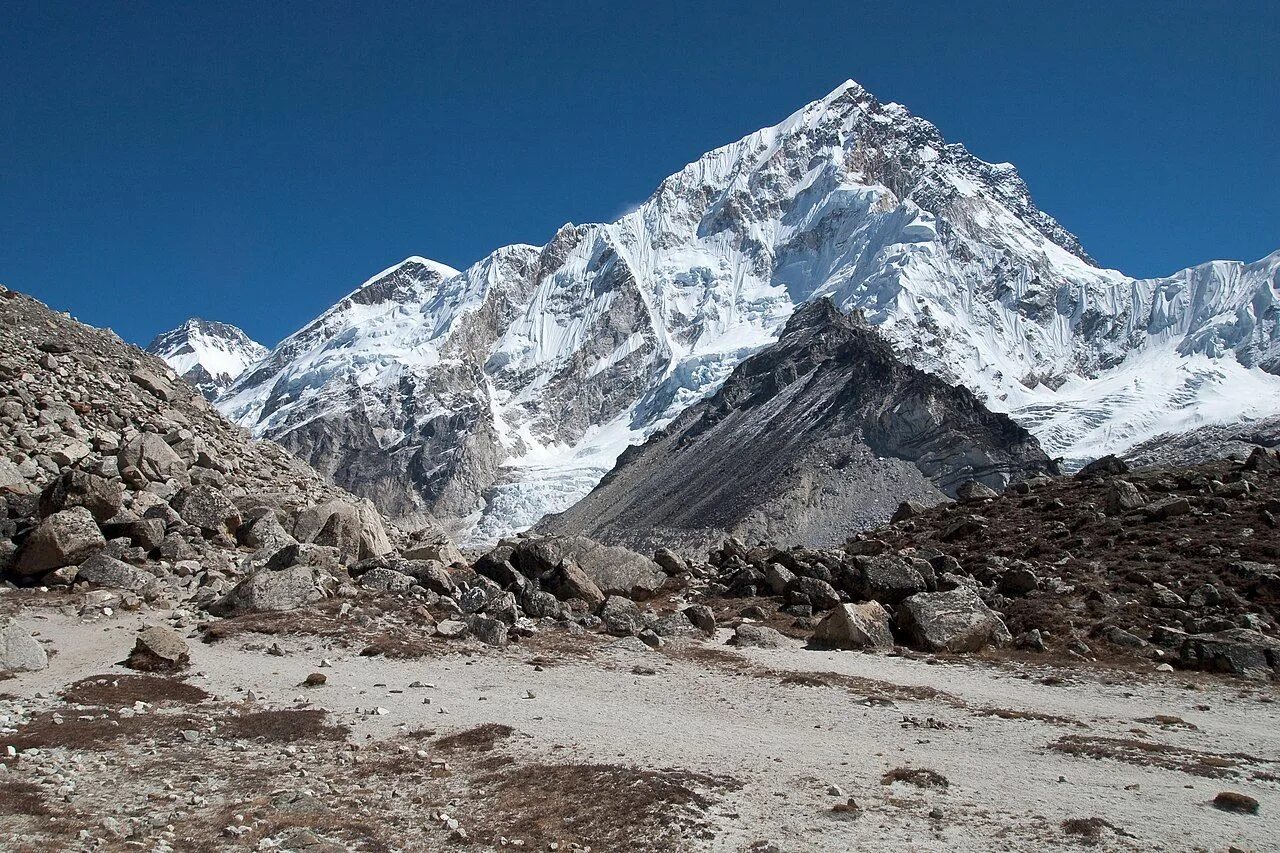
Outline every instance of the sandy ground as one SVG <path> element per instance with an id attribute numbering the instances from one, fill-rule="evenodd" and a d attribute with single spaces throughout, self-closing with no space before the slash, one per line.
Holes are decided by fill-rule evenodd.
<path id="1" fill-rule="evenodd" d="M 721 637 L 680 650 L 647 651 L 628 641 L 558 638 L 558 645 L 594 642 L 589 654 L 539 652 L 537 642 L 504 650 L 442 644 L 440 656 L 406 661 L 359 656 L 358 651 L 309 637 L 247 637 L 207 645 L 193 640 L 189 681 L 222 698 L 263 707 L 295 707 L 300 698 L 352 728 L 349 741 L 369 745 L 427 727 L 444 734 L 495 721 L 515 728 L 497 754 L 506 763 L 630 764 L 640 768 L 689 770 L 737 780 L 711 795 L 706 817 L 713 838 L 686 837 L 678 847 L 707 851 L 1024 850 L 1079 846 L 1084 839 L 1063 832 L 1066 819 L 1100 817 L 1112 824 L 1094 843 L 1103 850 L 1280 850 L 1280 709 L 1272 686 L 1169 674 L 1114 677 L 1014 666 L 944 663 L 871 654 L 726 648 Z M 156 618 L 126 613 L 92 622 L 52 609 L 25 619 L 56 652 L 48 669 L 2 682 L 9 724 L 54 701 L 63 686 L 89 676 L 128 672 L 119 666 L 139 626 Z M 881 782 L 885 773 L 900 767 L 933 769 L 950 783 L 944 788 Z M 1258 815 L 1224 813 L 1208 803 L 1222 789 L 1249 794 L 1262 804 Z M 464 828 L 483 819 L 483 793 L 453 800 L 450 815 Z M 1049 748 L 1065 736 L 1081 739 L 1113 757 L 1091 758 Z M 174 849 L 173 843 L 83 841 L 85 849 Z M 0 814 L 12 838 L 31 836 L 33 819 Z M 404 849 L 452 849 L 447 835 L 405 844 Z M 327 675 L 325 687 L 303 690 L 298 683 L 317 670 Z M 837 814 L 832 807 L 853 797 L 859 810 Z M 278 641 L 284 656 L 266 655 L 262 647 Z M 1203 776 L 1205 756 L 1221 779 Z"/>

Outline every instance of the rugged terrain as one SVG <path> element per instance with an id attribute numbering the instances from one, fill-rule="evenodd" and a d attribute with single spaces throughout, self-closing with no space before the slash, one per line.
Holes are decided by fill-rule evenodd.
<path id="1" fill-rule="evenodd" d="M 995 488 L 1056 469 L 1032 436 L 1006 415 L 994 414 L 968 392 L 904 363 L 882 337 L 858 317 L 841 314 L 828 299 L 816 299 L 795 311 L 777 342 L 741 364 L 714 396 L 689 408 L 642 445 L 629 449 L 597 488 L 565 512 L 547 517 L 534 528 L 540 532 L 584 534 L 599 540 L 650 551 L 663 545 L 689 553 L 705 553 L 729 536 L 781 545 L 829 545 L 843 542 L 851 533 L 885 522 L 904 498 L 934 504 L 954 495 L 962 484 L 974 480 Z"/>
<path id="2" fill-rule="evenodd" d="M 482 545 L 567 507 L 594 487 L 620 454 L 717 389 L 739 363 L 773 341 L 798 305 L 827 296 L 843 311 L 861 310 L 909 363 L 969 389 L 991 409 L 1008 413 L 1034 433 L 1049 454 L 1075 464 L 1161 434 L 1280 413 L 1279 252 L 1251 263 L 1213 261 L 1158 279 L 1137 279 L 1095 266 L 1076 238 L 1037 206 L 1013 165 L 986 163 L 898 104 L 884 103 L 850 81 L 779 123 L 710 152 L 663 181 L 648 201 L 612 224 L 564 225 L 545 246 L 508 245 L 462 271 L 414 257 L 374 277 L 277 347 L 219 399 L 220 409 L 258 435 L 272 437 L 396 519 L 434 514 L 467 541 Z"/>
<path id="3" fill-rule="evenodd" d="M 581 537 L 520 536 L 466 556 L 433 526 L 405 533 L 272 443 L 250 440 L 158 359 L 12 291 L 0 292 L 0 491 L 5 507 L 0 548 L 0 823 L 7 850 L 624 850 L 805 851 L 852 847 L 963 850 L 1089 845 L 1112 849 L 1272 849 L 1278 844 L 1276 720 L 1279 454 L 1266 448 L 1193 468 L 1132 470 L 1108 457 L 1069 477 L 1030 477 L 999 492 L 976 480 L 942 481 L 958 500 L 900 506 L 892 523 L 825 548 L 787 548 L 729 539 L 691 560 L 663 547 L 649 556 Z M 849 332 L 886 364 L 892 357 L 849 318 L 830 316 L 833 340 Z"/>

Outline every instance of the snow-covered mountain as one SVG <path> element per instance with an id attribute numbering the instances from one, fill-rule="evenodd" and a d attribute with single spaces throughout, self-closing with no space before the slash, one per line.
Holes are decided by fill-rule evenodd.
<path id="1" fill-rule="evenodd" d="M 645 203 L 612 224 L 565 225 L 546 246 L 505 246 L 463 272 L 414 257 L 376 276 L 279 346 L 219 399 L 221 410 L 259 434 L 273 437 L 394 516 L 433 512 L 473 541 L 530 525 L 546 512 L 563 509 L 595 485 L 620 452 L 718 388 L 738 363 L 774 340 L 797 304 L 828 296 L 843 310 L 861 309 L 909 362 L 971 390 L 1031 428 L 1049 452 L 1079 459 L 1121 449 L 1163 431 L 1280 412 L 1280 251 L 1254 264 L 1215 261 L 1162 279 L 1138 280 L 1096 266 L 1073 236 L 1036 206 L 1012 165 L 983 162 L 898 104 L 882 103 L 851 80 L 783 121 L 706 155 L 665 180 Z"/>
<path id="2" fill-rule="evenodd" d="M 237 326 L 192 317 L 180 326 L 156 337 L 145 350 L 162 358 L 180 375 L 197 388 L 209 399 L 213 400 L 249 366 L 266 356 L 267 348 L 253 340 Z"/>

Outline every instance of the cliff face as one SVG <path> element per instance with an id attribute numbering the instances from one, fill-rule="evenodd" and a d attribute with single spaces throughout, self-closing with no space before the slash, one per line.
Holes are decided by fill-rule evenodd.
<path id="1" fill-rule="evenodd" d="M 844 316 L 826 299 L 798 308 L 777 343 L 742 363 L 713 397 L 693 406 L 642 445 L 627 450 L 597 488 L 567 511 L 544 519 L 537 531 L 580 534 L 641 549 L 666 545 L 694 553 L 729 536 L 788 544 L 823 545 L 842 542 L 853 532 L 885 521 L 902 499 L 938 503 L 971 478 L 998 489 L 1013 480 L 1048 471 L 1055 467 L 1033 437 L 1007 416 L 991 412 L 964 387 L 954 387 L 902 361 L 878 333 L 855 316 Z"/>

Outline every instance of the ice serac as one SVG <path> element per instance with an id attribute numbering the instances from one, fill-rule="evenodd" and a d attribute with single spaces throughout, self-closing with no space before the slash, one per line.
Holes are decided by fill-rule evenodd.
<path id="1" fill-rule="evenodd" d="M 200 390 L 207 399 L 214 399 L 251 365 L 267 355 L 268 349 L 252 339 L 237 326 L 192 317 L 180 326 L 155 338 L 145 350 L 160 357 L 177 373 Z"/>
<path id="2" fill-rule="evenodd" d="M 967 390 L 904 363 L 890 345 L 857 315 L 843 315 L 825 297 L 800 306 L 787 323 L 779 341 L 741 363 L 715 395 L 688 408 L 640 446 L 626 449 L 615 467 L 592 492 L 565 512 L 542 519 L 535 531 L 579 535 L 644 551 L 664 546 L 699 555 L 732 534 L 749 542 L 766 541 L 780 545 L 827 546 L 842 543 L 853 532 L 886 522 L 903 499 L 936 504 L 971 479 L 1001 490 L 1010 481 L 1057 470 L 1032 436 L 1008 416 L 991 412 Z"/>
<path id="3" fill-rule="evenodd" d="M 461 273 L 414 257 L 371 280 L 280 346 L 236 382 L 219 404 L 233 419 L 282 443 L 395 516 L 431 511 L 474 542 L 521 528 L 587 494 L 627 445 L 635 444 L 717 388 L 741 361 L 772 342 L 797 306 L 827 296 L 843 311 L 860 310 L 907 362 L 970 389 L 991 408 L 1008 412 L 1033 431 L 1050 454 L 1086 459 L 1165 432 L 1280 412 L 1280 252 L 1255 263 L 1215 262 L 1161 279 L 1139 280 L 1096 266 L 1073 236 L 1036 206 L 1012 165 L 987 163 L 944 139 L 931 124 L 849 82 L 781 122 L 707 154 L 664 181 L 647 201 L 612 224 L 564 226 L 546 246 L 506 246 Z"/>

